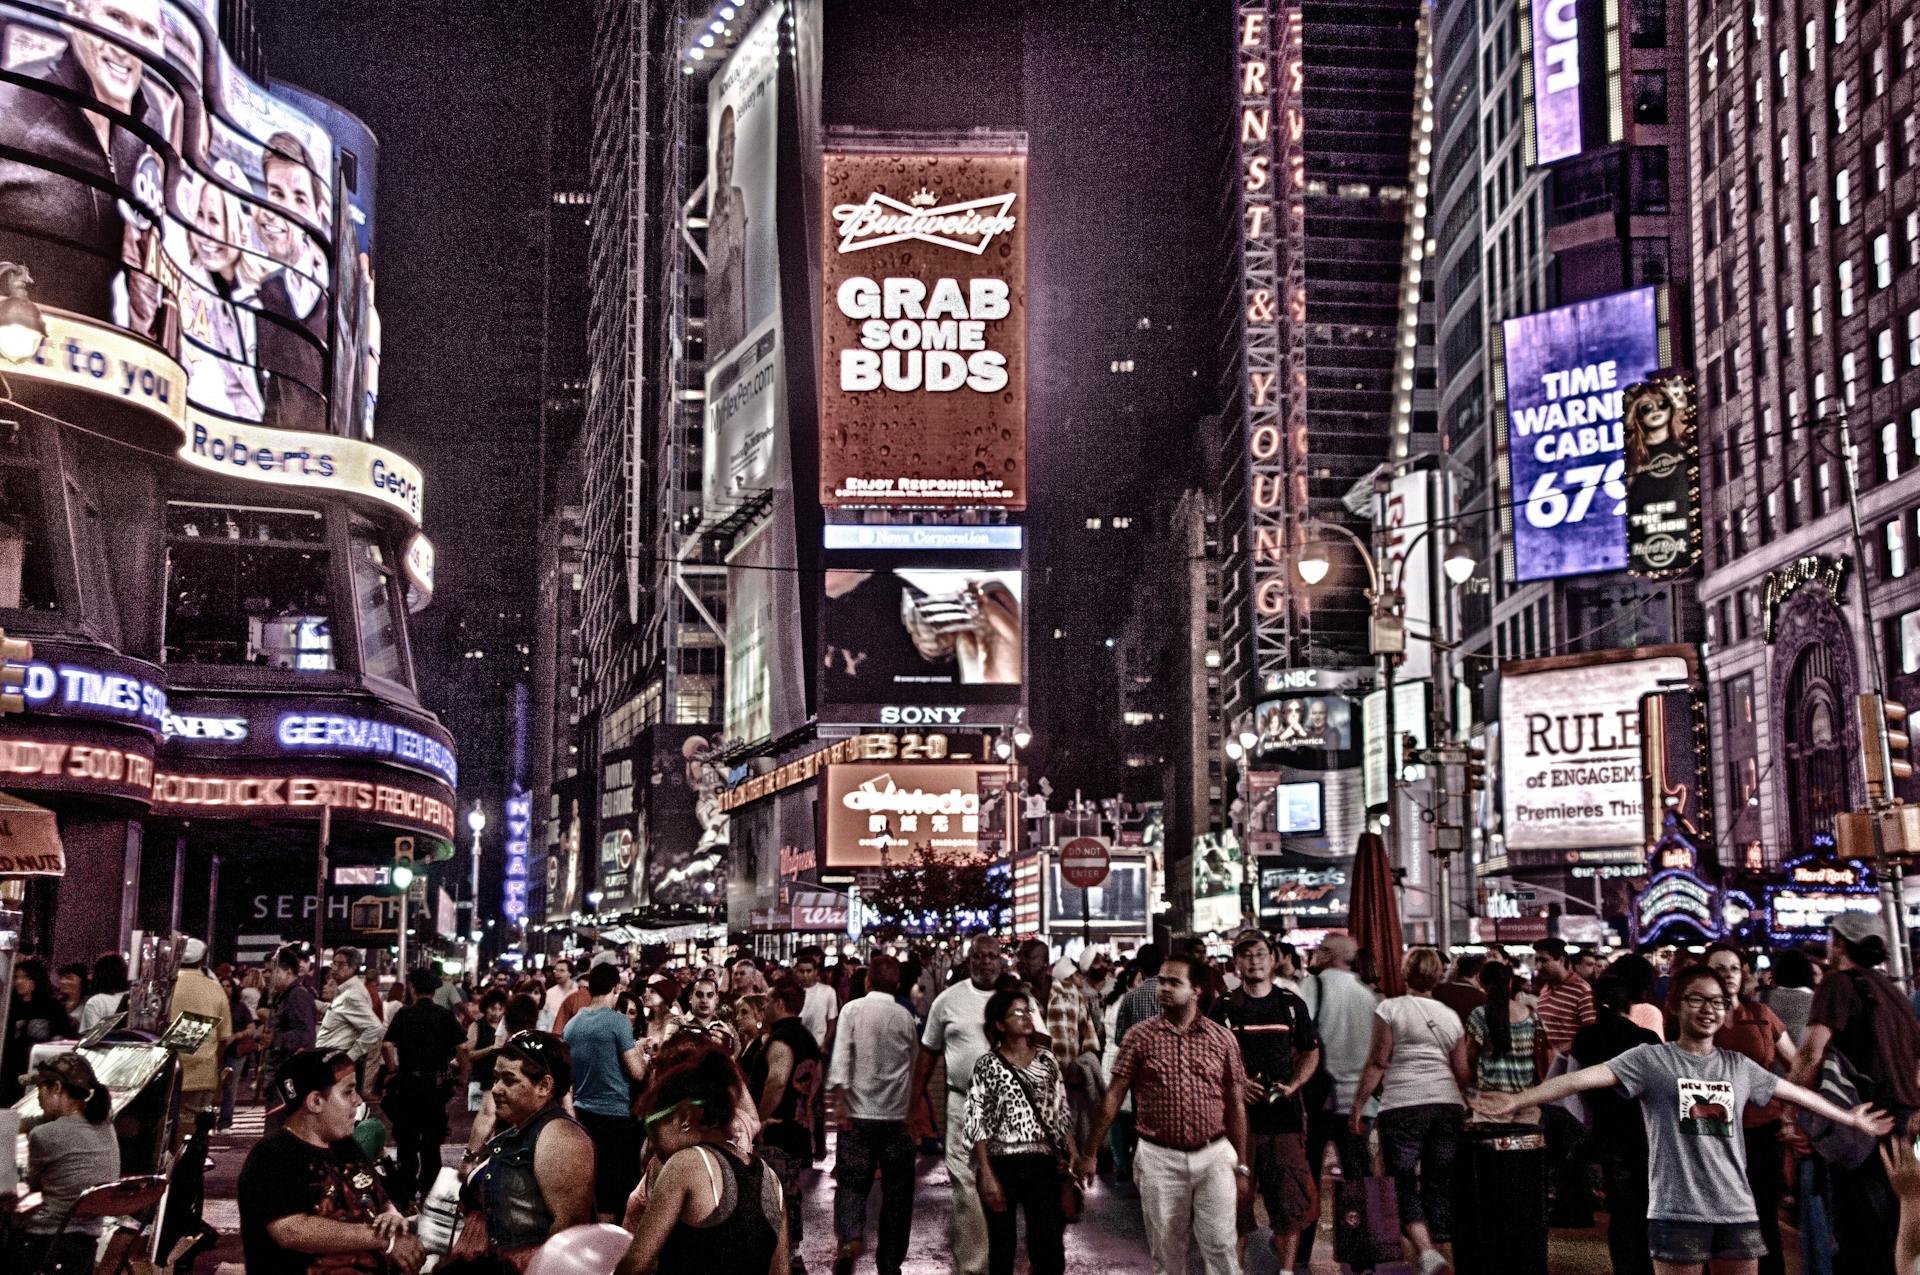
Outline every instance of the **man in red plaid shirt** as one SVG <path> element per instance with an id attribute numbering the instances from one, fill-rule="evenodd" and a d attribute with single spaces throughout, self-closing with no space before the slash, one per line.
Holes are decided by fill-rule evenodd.
<path id="1" fill-rule="evenodd" d="M 1093 1133 L 1075 1164 L 1075 1173 L 1090 1181 L 1095 1169 L 1096 1151 L 1129 1091 L 1134 1097 L 1139 1146 L 1134 1167 L 1155 1275 L 1186 1274 L 1190 1238 L 1198 1241 L 1207 1275 L 1238 1275 L 1236 1216 L 1240 1202 L 1252 1195 L 1244 1098 L 1245 1074 L 1238 1044 L 1230 1030 L 1200 1015 L 1193 960 L 1184 956 L 1169 955 L 1160 969 L 1158 988 L 1161 1015 L 1140 1022 L 1123 1040 Z"/>

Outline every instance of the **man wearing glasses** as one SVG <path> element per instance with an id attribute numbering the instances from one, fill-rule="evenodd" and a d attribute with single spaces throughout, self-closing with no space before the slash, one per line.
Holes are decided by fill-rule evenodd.
<path id="1" fill-rule="evenodd" d="M 1752 1275 L 1767 1248 L 1746 1173 L 1746 1151 L 1738 1116 L 1749 1107 L 1777 1099 L 1879 1139 L 1891 1131 L 1891 1117 L 1865 1103 L 1845 1112 L 1815 1092 L 1772 1075 L 1744 1055 L 1715 1047 L 1714 1040 L 1733 1004 L 1715 971 L 1698 964 L 1675 976 L 1669 1006 L 1679 1034 L 1675 1041 L 1636 1047 L 1602 1064 L 1573 1071 L 1515 1094 L 1483 1093 L 1473 1106 L 1488 1119 L 1506 1122 L 1518 1108 L 1552 1103 L 1579 1092 L 1616 1087 L 1639 1103 L 1649 1145 L 1650 1201 L 1648 1235 L 1651 1255 L 1661 1275 L 1712 1269 L 1725 1275 Z"/>

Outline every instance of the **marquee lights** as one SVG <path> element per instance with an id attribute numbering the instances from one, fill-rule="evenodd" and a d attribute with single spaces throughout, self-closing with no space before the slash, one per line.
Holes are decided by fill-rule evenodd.
<path id="1" fill-rule="evenodd" d="M 390 723 L 359 717 L 329 714 L 290 713 L 281 715 L 275 733 L 280 744 L 290 749 L 362 752 L 412 762 L 444 778 L 450 786 L 458 786 L 458 766 L 453 751 L 422 733 Z"/>
<path id="2" fill-rule="evenodd" d="M 1239 119 L 1243 232 L 1241 279 L 1246 380 L 1244 386 L 1249 467 L 1256 672 L 1262 674 L 1287 667 L 1305 627 L 1305 609 L 1296 593 L 1289 562 L 1306 538 L 1306 406 L 1304 242 L 1304 168 L 1301 53 L 1302 17 L 1296 4 L 1263 0 L 1240 5 L 1237 22 Z"/>

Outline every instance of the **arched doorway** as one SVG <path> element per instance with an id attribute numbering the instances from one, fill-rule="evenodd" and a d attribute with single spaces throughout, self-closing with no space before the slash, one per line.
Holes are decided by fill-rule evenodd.
<path id="1" fill-rule="evenodd" d="M 1830 646 L 1822 641 L 1804 645 L 1793 664 L 1782 703 L 1791 843 L 1796 854 L 1831 845 L 1835 816 L 1851 808 L 1849 788 L 1847 711 L 1851 698 Z"/>

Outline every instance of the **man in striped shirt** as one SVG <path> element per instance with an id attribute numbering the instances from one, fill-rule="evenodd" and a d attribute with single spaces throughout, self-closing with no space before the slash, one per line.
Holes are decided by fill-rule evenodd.
<path id="1" fill-rule="evenodd" d="M 1549 937 L 1533 943 L 1538 983 L 1543 984 L 1534 1013 L 1554 1055 L 1569 1053 L 1574 1036 L 1597 1017 L 1590 985 L 1573 970 L 1564 941 Z M 1549 1107 L 1542 1112 L 1556 1179 L 1554 1205 L 1550 1222 L 1554 1226 L 1583 1228 L 1592 1225 L 1592 1192 L 1587 1180 L 1583 1131 L 1572 1117 L 1561 1108 Z"/>

